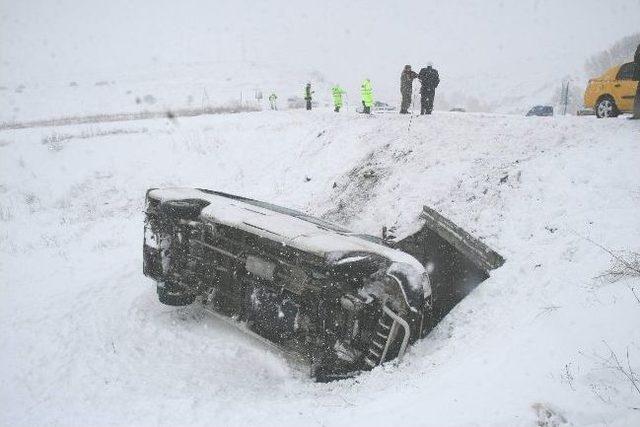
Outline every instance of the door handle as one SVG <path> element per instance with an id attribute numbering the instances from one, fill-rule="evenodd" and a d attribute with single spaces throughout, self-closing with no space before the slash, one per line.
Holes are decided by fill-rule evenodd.
<path id="1" fill-rule="evenodd" d="M 614 87 L 619 87 L 622 85 L 618 84 L 615 84 Z"/>

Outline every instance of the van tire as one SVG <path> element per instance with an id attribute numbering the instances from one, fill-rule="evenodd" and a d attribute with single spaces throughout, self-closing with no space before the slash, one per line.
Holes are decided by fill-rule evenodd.
<path id="1" fill-rule="evenodd" d="M 159 301 L 163 304 L 171 306 L 186 306 L 192 304 L 195 300 L 197 296 L 186 292 L 181 288 L 173 284 L 166 282 L 157 282 L 157 293 Z"/>

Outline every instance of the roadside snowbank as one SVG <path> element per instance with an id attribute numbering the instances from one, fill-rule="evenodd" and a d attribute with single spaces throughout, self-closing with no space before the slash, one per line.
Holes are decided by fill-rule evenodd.
<path id="1" fill-rule="evenodd" d="M 160 120 L 0 132 L 0 321 L 4 329 L 0 342 L 2 425 L 363 425 L 531 425 L 546 417 L 576 425 L 632 425 L 640 422 L 640 395 L 625 376 L 611 367 L 610 350 L 640 373 L 640 301 L 640 279 L 628 277 L 614 283 L 599 277 L 611 267 L 612 257 L 588 239 L 614 251 L 640 251 L 639 126 L 631 121 L 568 117 L 538 118 L 477 114 L 436 114 L 431 117 L 367 116 L 316 111 L 200 117 L 176 121 Z M 508 261 L 452 311 L 428 338 L 415 345 L 401 364 L 390 364 L 354 379 L 328 384 L 313 384 L 278 355 L 196 308 L 175 309 L 158 304 L 152 284 L 141 273 L 142 208 L 145 189 L 154 186 L 201 186 L 236 193 L 303 210 L 365 232 L 378 234 L 382 225 L 397 226 L 401 235 L 416 229 L 422 204 L 434 207 L 500 252 Z"/>

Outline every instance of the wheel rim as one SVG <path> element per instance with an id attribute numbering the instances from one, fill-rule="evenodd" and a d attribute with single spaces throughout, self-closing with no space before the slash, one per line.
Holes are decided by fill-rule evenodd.
<path id="1" fill-rule="evenodd" d="M 613 104 L 611 100 L 606 99 L 601 101 L 598 105 L 598 112 L 601 117 L 611 117 L 613 112 Z"/>

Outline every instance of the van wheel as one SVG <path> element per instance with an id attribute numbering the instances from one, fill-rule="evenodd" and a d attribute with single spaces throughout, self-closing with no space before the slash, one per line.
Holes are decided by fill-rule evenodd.
<path id="1" fill-rule="evenodd" d="M 159 301 L 163 304 L 173 306 L 184 306 L 192 304 L 197 299 L 195 295 L 187 293 L 181 288 L 173 284 L 165 282 L 157 282 L 157 292 Z"/>
<path id="2" fill-rule="evenodd" d="M 603 118 L 616 117 L 619 115 L 619 111 L 616 105 L 614 100 L 609 96 L 602 97 L 597 103 L 595 109 L 597 118 Z"/>

